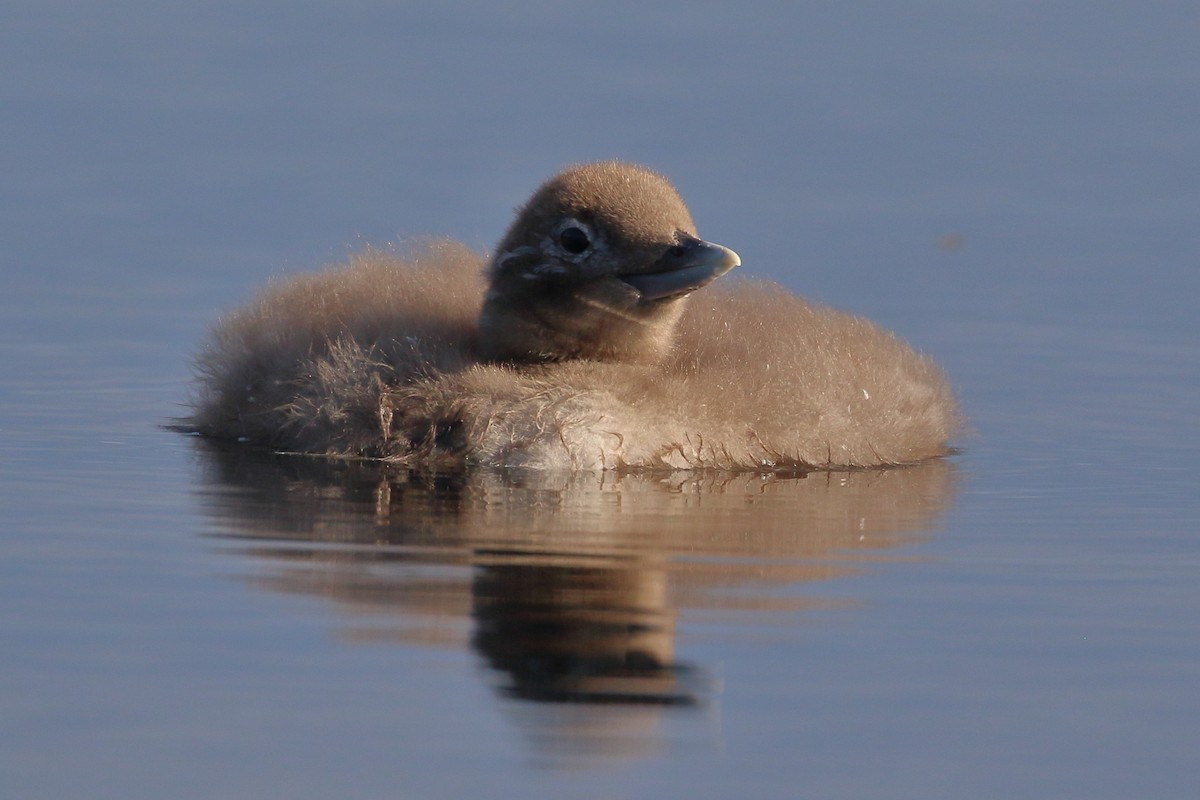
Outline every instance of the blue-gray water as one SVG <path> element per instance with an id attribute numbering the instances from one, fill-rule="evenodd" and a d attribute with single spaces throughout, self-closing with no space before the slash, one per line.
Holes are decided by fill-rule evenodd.
<path id="1" fill-rule="evenodd" d="M 8 798 L 482 797 L 1193 798 L 1200 781 L 1200 327 L 1195 310 L 1200 287 L 1200 12 L 1193 3 L 679 4 L 441 4 L 421 11 L 379 4 L 84 3 L 7 2 L 0 19 L 0 793 Z M 972 424 L 956 458 L 917 470 L 794 478 L 480 476 L 436 479 L 216 449 L 158 427 L 185 402 L 190 360 L 214 318 L 273 276 L 321 266 L 364 246 L 444 233 L 486 248 L 530 189 L 564 163 L 616 156 L 649 164 L 675 179 L 705 236 L 737 249 L 748 272 L 883 323 L 936 357 L 950 373 Z"/>

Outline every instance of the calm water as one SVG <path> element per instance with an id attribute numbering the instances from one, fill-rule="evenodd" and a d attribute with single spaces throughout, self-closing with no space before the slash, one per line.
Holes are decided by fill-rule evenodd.
<path id="1" fill-rule="evenodd" d="M 538 3 L 513 13 L 464 2 L 418 11 L 359 1 L 322 8 L 212 3 L 175 11 L 156 3 L 69 4 L 8 2 L 0 29 L 0 287 L 0 795 L 13 798 L 642 797 L 1193 797 L 1200 782 L 1200 390 L 1200 103 L 1200 13 L 1189 3 L 830 5 L 647 8 Z M 212 447 L 159 428 L 186 401 L 190 359 L 213 319 L 270 277 L 333 262 L 357 248 L 435 232 L 487 247 L 531 188 L 564 162 L 615 156 L 646 162 L 675 178 L 705 236 L 738 249 L 749 272 L 893 327 L 946 365 L 973 424 L 957 457 L 912 470 L 805 476 L 419 475 Z"/>

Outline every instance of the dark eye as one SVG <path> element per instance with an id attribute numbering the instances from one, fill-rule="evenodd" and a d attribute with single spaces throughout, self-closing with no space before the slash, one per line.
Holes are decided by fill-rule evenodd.
<path id="1" fill-rule="evenodd" d="M 580 254 L 587 250 L 590 245 L 589 237 L 585 231 L 577 227 L 568 227 L 561 231 L 559 235 L 559 245 L 567 252 L 573 254 Z"/>

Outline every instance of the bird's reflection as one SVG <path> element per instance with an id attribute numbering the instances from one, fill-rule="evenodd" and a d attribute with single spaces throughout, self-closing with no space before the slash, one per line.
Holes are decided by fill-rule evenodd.
<path id="1" fill-rule="evenodd" d="M 472 587 L 475 632 L 472 643 L 493 668 L 512 677 L 505 691 L 519 698 L 547 701 L 692 703 L 696 698 L 688 677 L 691 670 L 673 660 L 674 616 L 668 605 L 666 571 L 633 562 L 592 566 L 521 563 L 489 563 L 476 571 Z"/>
<path id="2" fill-rule="evenodd" d="M 236 551 L 265 560 L 256 582 L 272 590 L 323 596 L 350 612 L 344 635 L 352 639 L 471 647 L 482 657 L 507 697 L 558 704 L 689 705 L 705 699 L 706 671 L 676 657 L 675 628 L 678 614 L 761 613 L 805 607 L 815 601 L 788 589 L 804 582 L 852 573 L 864 557 L 925 536 L 952 498 L 954 467 L 944 460 L 895 470 L 789 475 L 729 474 L 567 474 L 476 472 L 448 475 L 417 474 L 377 464 L 283 456 L 198 441 L 202 502 L 220 535 L 241 541 Z"/>

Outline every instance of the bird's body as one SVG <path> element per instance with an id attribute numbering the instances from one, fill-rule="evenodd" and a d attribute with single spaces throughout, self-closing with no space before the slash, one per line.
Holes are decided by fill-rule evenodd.
<path id="1" fill-rule="evenodd" d="M 200 389 L 187 427 L 203 434 L 291 451 L 374 458 L 437 468 L 475 464 L 553 469 L 676 468 L 758 469 L 859 467 L 913 462 L 944 454 L 959 421 L 953 399 L 937 366 L 894 337 L 860 318 L 810 304 L 771 284 L 750 282 L 705 286 L 739 263 L 732 251 L 698 240 L 685 206 L 665 179 L 639 167 L 606 162 L 568 170 L 544 184 L 525 207 L 490 261 L 450 243 L 433 244 L 406 260 L 371 250 L 339 268 L 272 286 L 252 304 L 223 318 L 199 361 Z"/>

